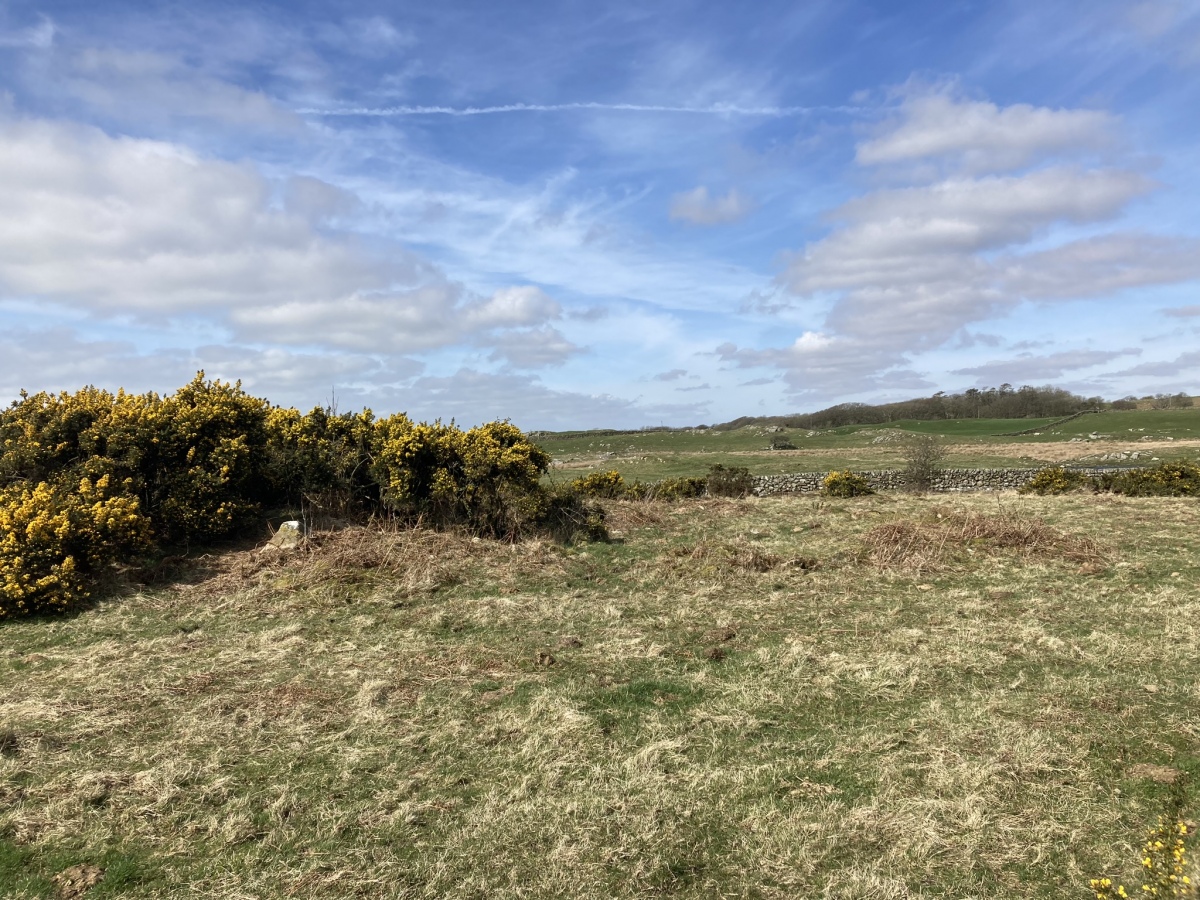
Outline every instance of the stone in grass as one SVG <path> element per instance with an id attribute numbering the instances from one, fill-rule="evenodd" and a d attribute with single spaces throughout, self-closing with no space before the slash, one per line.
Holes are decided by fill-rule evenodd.
<path id="1" fill-rule="evenodd" d="M 297 549 L 303 540 L 303 534 L 300 522 L 293 520 L 282 523 L 266 547 L 282 550 Z"/>

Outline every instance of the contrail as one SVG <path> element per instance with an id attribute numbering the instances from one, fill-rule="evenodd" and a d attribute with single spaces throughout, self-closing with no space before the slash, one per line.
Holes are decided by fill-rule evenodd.
<path id="1" fill-rule="evenodd" d="M 516 113 L 562 112 L 588 110 L 779 118 L 799 116 L 817 113 L 837 113 L 853 115 L 871 111 L 867 107 L 851 106 L 772 106 L 746 107 L 729 104 L 717 104 L 701 106 L 685 106 L 623 103 L 574 102 L 555 104 L 535 104 L 519 103 L 479 107 L 418 106 L 362 107 L 323 109 L 317 108 L 302 108 L 295 111 L 302 115 L 325 116 L 399 117 L 406 116 L 439 116 L 462 117 Z"/>

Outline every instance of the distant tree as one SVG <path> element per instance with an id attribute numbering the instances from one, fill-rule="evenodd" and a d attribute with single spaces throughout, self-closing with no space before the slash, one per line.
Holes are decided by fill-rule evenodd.
<path id="1" fill-rule="evenodd" d="M 1152 404 L 1152 408 L 1161 410 L 1170 409 L 1174 409 L 1191 408 L 1193 402 L 1190 396 L 1185 393 L 1181 392 L 1173 395 L 1162 393 L 1155 395 Z"/>
<path id="2" fill-rule="evenodd" d="M 936 476 L 941 470 L 946 450 L 939 437 L 932 435 L 914 435 L 907 439 L 902 449 L 902 454 L 905 461 L 904 478 L 909 490 L 923 492 L 931 489 Z"/>

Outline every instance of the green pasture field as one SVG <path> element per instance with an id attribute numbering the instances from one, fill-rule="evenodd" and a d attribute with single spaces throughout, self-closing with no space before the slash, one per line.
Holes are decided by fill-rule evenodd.
<path id="1" fill-rule="evenodd" d="M 913 433 L 941 435 L 949 450 L 943 464 L 952 467 L 1025 467 L 1064 462 L 1095 463 L 1095 458 L 1116 447 L 1154 441 L 1153 455 L 1163 460 L 1194 456 L 1200 449 L 1200 407 L 1186 410 L 1129 410 L 1088 414 L 1061 425 L 1053 425 L 1058 419 L 982 419 L 927 421 L 898 421 L 881 425 L 848 426 L 832 429 L 789 429 L 775 434 L 754 425 L 728 432 L 688 430 L 607 435 L 582 432 L 537 435 L 537 440 L 558 462 L 552 478 L 565 480 L 595 471 L 618 470 L 627 480 L 702 475 L 714 464 L 745 466 L 754 474 L 903 467 L 902 440 Z M 793 451 L 768 449 L 773 438 L 786 437 L 797 449 Z M 1004 434 L 1048 425 L 1038 434 L 1008 436 Z"/>
<path id="2" fill-rule="evenodd" d="M 80 865 L 104 871 L 89 898 L 718 898 L 1087 898 L 1087 879 L 1106 874 L 1139 890 L 1139 845 L 1164 809 L 1195 818 L 1200 743 L 1200 502 L 1087 494 L 1043 499 L 1007 494 L 947 498 L 885 495 L 843 501 L 791 498 L 610 504 L 611 543 L 565 547 L 536 540 L 512 546 L 433 532 L 348 530 L 319 536 L 290 556 L 243 548 L 174 561 L 157 586 L 125 588 L 72 618 L 10 621 L 0 626 L 0 896 L 14 900 L 55 897 L 54 875 Z"/>

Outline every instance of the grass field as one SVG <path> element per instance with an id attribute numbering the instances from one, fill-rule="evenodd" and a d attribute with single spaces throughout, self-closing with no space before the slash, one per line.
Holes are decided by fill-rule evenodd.
<path id="1" fill-rule="evenodd" d="M 605 436 L 578 432 L 559 435 L 539 434 L 538 441 L 558 461 L 554 477 L 571 478 L 593 471 L 618 470 L 629 480 L 704 474 L 712 464 L 746 466 L 754 475 L 842 468 L 871 469 L 903 467 L 901 444 L 909 433 L 942 435 L 948 451 L 945 465 L 956 467 L 1019 467 L 1068 462 L 1089 463 L 1112 451 L 1145 452 L 1165 460 L 1200 454 L 1200 407 L 1187 410 L 1149 410 L 1111 411 L 1087 415 L 1037 434 L 1005 437 L 1001 435 L 1052 423 L 1057 420 L 983 419 L 945 421 L 899 421 L 884 425 L 852 426 L 823 430 L 789 429 L 777 435 L 752 426 L 724 433 L 708 430 L 635 433 Z M 785 437 L 798 449 L 769 451 L 772 438 Z"/>
<path id="2" fill-rule="evenodd" d="M 974 495 L 950 499 L 887 495 L 842 502 L 792 498 L 612 505 L 613 543 L 566 548 L 538 541 L 508 546 L 447 534 L 353 530 L 318 536 L 306 550 L 280 557 L 241 548 L 180 563 L 176 581 L 114 597 L 70 619 L 10 622 L 0 628 L 0 897 L 55 897 L 52 876 L 76 865 L 105 870 L 90 897 L 371 898 L 411 897 L 1086 898 L 1088 877 L 1107 873 L 1137 887 L 1139 844 L 1174 792 L 1194 816 L 1200 745 L 1200 502 L 1091 495 L 1045 498 Z"/>

